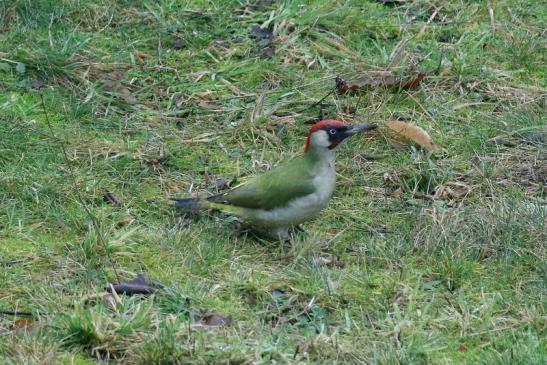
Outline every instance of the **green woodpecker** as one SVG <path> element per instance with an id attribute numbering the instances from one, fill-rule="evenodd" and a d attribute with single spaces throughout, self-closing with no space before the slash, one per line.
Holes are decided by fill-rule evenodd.
<path id="1" fill-rule="evenodd" d="M 273 238 L 290 239 L 290 229 L 315 216 L 325 207 L 334 190 L 336 178 L 334 149 L 343 141 L 354 134 L 376 128 L 376 124 L 369 124 L 350 126 L 336 120 L 324 120 L 312 125 L 304 149 L 304 154 L 288 162 L 250 180 L 224 193 L 204 198 L 191 198 L 175 199 L 177 207 L 189 212 L 212 209 L 238 217 L 243 223 Z"/>

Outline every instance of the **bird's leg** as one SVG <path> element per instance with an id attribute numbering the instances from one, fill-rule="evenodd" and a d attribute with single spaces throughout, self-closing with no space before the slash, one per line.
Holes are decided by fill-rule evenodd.
<path id="1" fill-rule="evenodd" d="M 282 227 L 278 228 L 275 228 L 269 231 L 268 234 L 271 238 L 280 240 L 285 242 L 289 242 L 293 239 L 290 233 L 288 228 Z"/>
<path id="2" fill-rule="evenodd" d="M 240 222 L 236 222 L 235 225 L 234 231 L 237 236 L 239 236 L 243 234 L 244 232 L 245 231 Z"/>

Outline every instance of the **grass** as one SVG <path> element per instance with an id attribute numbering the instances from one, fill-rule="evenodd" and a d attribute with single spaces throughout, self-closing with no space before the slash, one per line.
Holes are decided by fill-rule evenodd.
<path id="1" fill-rule="evenodd" d="M 0 291 L 0 310 L 32 313 L 31 317 L 0 314 L 0 362 L 7 364 L 259 364 L 280 363 L 355 364 L 540 364 L 546 361 L 545 293 L 547 156 L 545 146 L 545 30 L 547 9 L 543 1 L 443 1 L 404 1 L 394 6 L 377 1 L 112 1 L 7 0 L 0 4 Z M 350 141 L 339 149 L 337 192 L 321 216 L 305 225 L 307 235 L 298 236 L 291 247 L 238 233 L 230 218 L 208 213 L 190 220 L 172 209 L 169 197 L 218 192 L 217 180 L 257 174 L 300 153 L 309 124 L 320 116 L 316 102 L 331 91 L 337 74 L 349 81 L 370 70 L 389 69 L 405 75 L 412 70 L 429 73 L 417 90 L 372 89 L 351 95 L 331 95 L 325 100 L 324 117 L 380 123 L 380 134 Z M 393 140 L 382 126 L 383 121 L 399 118 L 414 122 L 428 131 L 445 152 L 433 155 Z M 107 283 L 132 279 L 143 272 L 162 287 L 150 298 L 104 296 Z M 272 57 L 248 33 L 254 23 L 273 29 L 275 53 Z M 201 316 L 210 312 L 232 317 L 230 326 L 204 330 L 190 327 Z M 102 198 L 106 190 L 115 194 L 121 204 L 110 204 Z"/>

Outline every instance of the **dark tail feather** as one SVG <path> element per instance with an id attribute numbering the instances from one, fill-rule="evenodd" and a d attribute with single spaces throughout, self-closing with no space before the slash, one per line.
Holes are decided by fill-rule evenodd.
<path id="1" fill-rule="evenodd" d="M 180 208 L 188 212 L 195 212 L 200 210 L 207 209 L 207 205 L 202 199 L 198 198 L 174 198 L 175 203 L 175 207 Z"/>

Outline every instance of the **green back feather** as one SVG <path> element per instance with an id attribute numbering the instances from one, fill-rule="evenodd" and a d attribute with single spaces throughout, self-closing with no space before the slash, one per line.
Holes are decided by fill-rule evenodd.
<path id="1" fill-rule="evenodd" d="M 218 203 L 229 204 L 235 206 L 254 209 L 271 209 L 286 206 L 290 200 L 304 196 L 313 193 L 315 189 L 313 183 L 313 171 L 318 161 L 316 157 L 308 153 L 252 179 L 245 183 L 231 190 L 226 193 L 209 198 L 210 201 Z"/>

